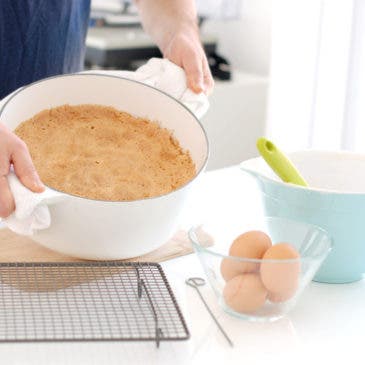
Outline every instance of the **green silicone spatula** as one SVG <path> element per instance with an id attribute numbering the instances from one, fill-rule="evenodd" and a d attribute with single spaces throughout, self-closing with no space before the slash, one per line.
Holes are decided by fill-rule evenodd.
<path id="1" fill-rule="evenodd" d="M 303 186 L 308 186 L 307 183 L 293 164 L 285 154 L 281 150 L 276 147 L 274 143 L 262 137 L 257 140 L 257 147 L 260 154 L 275 173 L 285 182 Z"/>

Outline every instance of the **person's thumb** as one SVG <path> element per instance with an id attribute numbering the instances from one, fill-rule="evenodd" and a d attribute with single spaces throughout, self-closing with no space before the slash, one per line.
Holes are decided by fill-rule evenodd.
<path id="1" fill-rule="evenodd" d="M 196 93 L 200 93 L 200 92 L 204 91 L 204 82 L 202 65 L 201 61 L 195 53 L 193 53 L 194 57 L 186 57 L 183 62 L 183 67 L 186 73 L 187 79 L 188 87 Z"/>
<path id="2" fill-rule="evenodd" d="M 40 192 L 44 191 L 45 187 L 41 181 L 31 159 L 31 157 L 25 143 L 19 139 L 16 146 L 12 152 L 12 161 L 15 173 L 23 185 L 34 192 Z"/>

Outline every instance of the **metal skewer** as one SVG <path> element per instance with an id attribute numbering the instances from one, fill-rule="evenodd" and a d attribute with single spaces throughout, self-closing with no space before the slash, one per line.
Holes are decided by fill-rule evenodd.
<path id="1" fill-rule="evenodd" d="M 216 317 L 211 310 L 208 305 L 200 291 L 199 287 L 205 285 L 205 281 L 203 278 L 197 277 L 193 277 L 186 280 L 185 283 L 190 286 L 194 288 L 197 292 L 206 308 L 209 313 L 221 332 L 226 339 L 230 346 L 234 346 L 233 342 L 231 340 L 223 328 L 218 321 Z"/>

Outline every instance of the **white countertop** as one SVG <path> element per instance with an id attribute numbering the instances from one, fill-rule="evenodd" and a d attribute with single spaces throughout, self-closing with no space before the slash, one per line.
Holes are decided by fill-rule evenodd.
<path id="1" fill-rule="evenodd" d="M 114 27 L 91 27 L 88 31 L 86 41 L 86 46 L 94 48 L 109 50 L 122 49 L 127 49 L 151 47 L 156 47 L 156 44 L 148 34 L 144 32 L 142 28 Z M 201 36 L 202 43 L 213 43 L 217 41 L 216 37 L 210 34 L 202 33 Z"/>
<path id="2" fill-rule="evenodd" d="M 163 263 L 163 267 L 186 318 L 191 334 L 191 339 L 183 342 L 166 343 L 162 342 L 160 348 L 156 349 L 153 343 L 122 343 L 118 342 L 0 344 L 0 364 L 89 364 L 175 364 L 308 364 L 335 364 L 345 362 L 351 364 L 362 364 L 365 323 L 365 280 L 350 284 L 334 285 L 311 283 L 290 315 L 273 323 L 251 323 L 231 317 L 220 309 L 210 288 L 206 285 L 202 290 L 203 294 L 225 329 L 235 344 L 235 348 L 230 348 L 205 309 L 194 290 L 184 284 L 185 279 L 191 276 L 205 276 L 195 255 L 190 255 Z M 260 210 L 257 190 L 252 180 L 244 176 L 236 167 L 206 173 L 200 180 L 186 210 L 184 225 L 194 222 L 198 223 L 215 209 L 228 209 L 234 198 L 237 203 L 245 202 L 245 211 L 252 210 L 251 214 L 259 214 Z"/>

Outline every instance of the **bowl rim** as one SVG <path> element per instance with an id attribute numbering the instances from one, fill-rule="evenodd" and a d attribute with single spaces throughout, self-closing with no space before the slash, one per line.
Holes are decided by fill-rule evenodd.
<path id="1" fill-rule="evenodd" d="M 20 93 L 27 89 L 32 87 L 35 85 L 49 81 L 54 79 L 58 79 L 78 76 L 79 77 L 89 77 L 91 76 L 96 77 L 122 79 L 122 80 L 140 85 L 140 86 L 152 89 L 176 102 L 191 115 L 202 131 L 205 141 L 206 147 L 206 151 L 202 165 L 198 171 L 196 172 L 194 177 L 178 188 L 167 193 L 156 196 L 148 197 L 140 199 L 128 200 L 107 200 L 88 198 L 65 192 L 45 185 L 47 189 L 58 192 L 68 197 L 78 198 L 89 201 L 115 204 L 116 203 L 134 203 L 166 197 L 183 189 L 193 182 L 206 168 L 210 154 L 210 146 L 206 130 L 201 122 L 195 114 L 185 105 L 179 100 L 170 95 L 164 91 L 140 81 L 129 79 L 125 77 L 94 72 L 70 73 L 52 76 L 41 79 L 21 87 L 4 97 L 5 101 L 0 108 L 0 119 L 1 121 L 1 116 L 9 103 Z"/>
<path id="2" fill-rule="evenodd" d="M 199 228 L 204 227 L 204 224 L 196 225 L 192 226 L 188 231 L 188 236 L 191 242 L 197 251 L 204 252 L 218 257 L 231 259 L 237 261 L 255 263 L 259 264 L 263 262 L 268 263 L 274 263 L 278 264 L 289 263 L 294 263 L 298 262 L 318 260 L 323 261 L 333 248 L 333 240 L 327 231 L 320 227 L 316 225 L 283 217 L 275 216 L 263 216 L 263 218 L 266 222 L 266 220 L 279 219 L 284 220 L 298 224 L 304 224 L 312 227 L 319 231 L 327 237 L 328 243 L 328 247 L 321 254 L 315 255 L 300 256 L 300 257 L 292 259 L 265 259 L 247 258 L 235 256 L 225 255 L 210 249 L 209 247 L 205 247 L 200 244 L 198 239 L 196 239 L 196 232 Z"/>
<path id="3" fill-rule="evenodd" d="M 334 189 L 327 189 L 318 187 L 304 186 L 298 185 L 291 183 L 287 183 L 280 180 L 276 180 L 246 166 L 248 164 L 255 161 L 264 160 L 261 156 L 251 158 L 243 161 L 239 163 L 239 167 L 241 171 L 247 174 L 255 175 L 255 177 L 269 182 L 270 183 L 281 187 L 285 186 L 293 190 L 304 191 L 314 194 L 324 195 L 351 196 L 357 197 L 361 196 L 365 196 L 365 191 L 342 191 Z M 360 157 L 365 160 L 365 154 L 357 152 L 345 150 L 311 149 L 303 149 L 301 150 L 297 150 L 287 153 L 288 157 L 296 156 L 302 154 L 317 154 L 333 155 L 360 158 Z"/>

